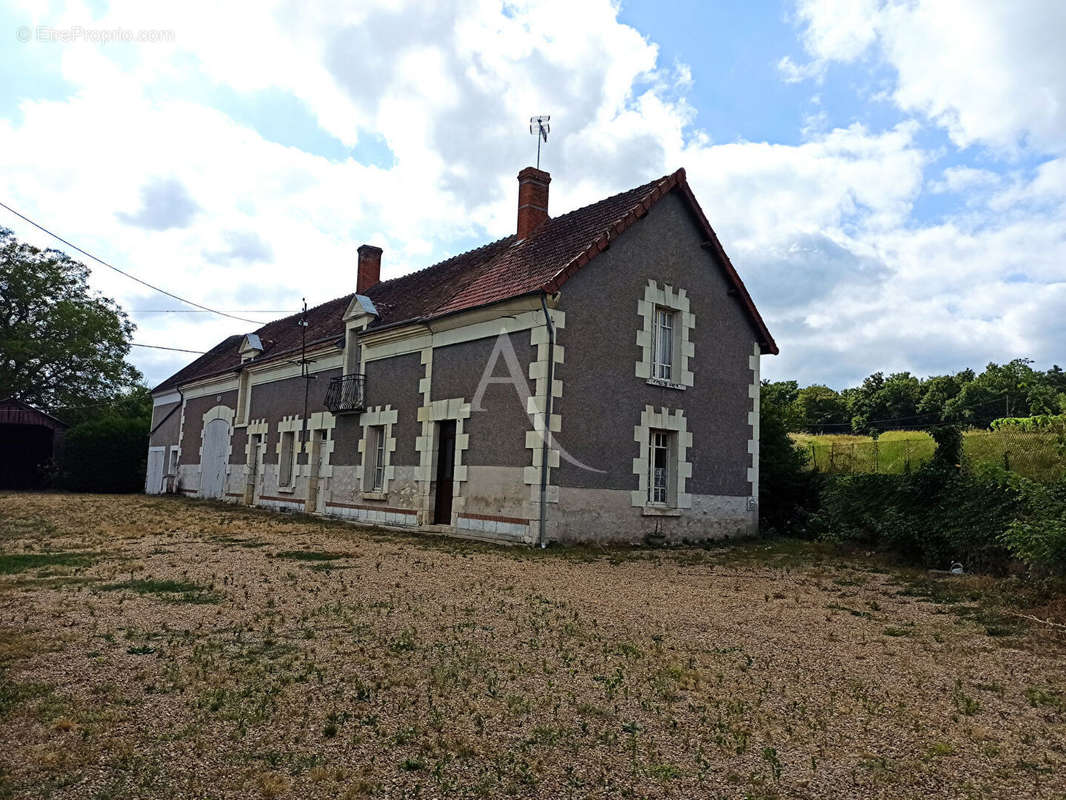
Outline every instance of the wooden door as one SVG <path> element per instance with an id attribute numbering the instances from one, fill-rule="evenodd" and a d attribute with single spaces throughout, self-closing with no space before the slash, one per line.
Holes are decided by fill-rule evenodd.
<path id="1" fill-rule="evenodd" d="M 146 494 L 159 494 L 162 490 L 165 448 L 160 447 L 149 448 L 145 489 Z"/>
<path id="2" fill-rule="evenodd" d="M 200 495 L 206 498 L 218 498 L 223 495 L 226 475 L 226 461 L 229 444 L 229 423 L 221 419 L 215 419 L 207 423 L 204 429 L 201 462 L 201 480 Z"/>
<path id="3" fill-rule="evenodd" d="M 454 421 L 443 421 L 438 424 L 438 440 L 436 486 L 434 524 L 451 525 L 452 508 L 456 426 Z"/>
<path id="4" fill-rule="evenodd" d="M 255 493 L 259 474 L 260 454 L 263 437 L 261 434 L 253 434 L 250 439 L 249 454 L 249 462 L 247 466 L 247 477 L 244 500 L 246 505 L 255 505 Z"/>
<path id="5" fill-rule="evenodd" d="M 305 506 L 305 511 L 311 513 L 320 511 L 322 493 L 321 489 L 322 471 L 326 454 L 326 443 L 327 431 L 323 429 L 312 431 L 312 451 L 310 459 L 310 471 L 307 500 Z"/>

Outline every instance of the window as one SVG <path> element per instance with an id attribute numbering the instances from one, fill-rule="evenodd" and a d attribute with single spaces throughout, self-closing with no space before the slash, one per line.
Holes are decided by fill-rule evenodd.
<path id="1" fill-rule="evenodd" d="M 648 501 L 653 504 L 666 505 L 670 503 L 672 483 L 671 476 L 671 457 L 673 433 L 669 431 L 657 430 L 651 430 L 649 440 L 649 473 L 648 484 L 649 490 Z"/>
<path id="2" fill-rule="evenodd" d="M 659 306 L 655 310 L 653 334 L 653 373 L 652 377 L 665 380 L 671 380 L 672 376 L 674 357 L 674 320 L 675 312 L 671 309 Z"/>
<path id="3" fill-rule="evenodd" d="M 371 458 L 369 477 L 369 488 L 373 491 L 383 491 L 385 472 L 385 447 L 386 443 L 385 426 L 377 425 L 368 427 L 368 445 Z"/>
<path id="4" fill-rule="evenodd" d="M 179 450 L 175 445 L 169 448 L 169 456 L 166 475 L 171 476 L 176 475 L 177 471 L 177 465 Z"/>
<path id="5" fill-rule="evenodd" d="M 679 390 L 684 390 L 694 385 L 694 376 L 689 366 L 694 354 L 693 332 L 696 322 L 687 291 L 649 279 L 644 289 L 644 298 L 637 301 L 637 311 L 641 324 L 636 333 L 636 343 L 640 349 L 640 356 L 635 365 L 635 376 L 655 386 Z"/>
<path id="6" fill-rule="evenodd" d="M 293 472 L 295 449 L 295 431 L 286 431 L 281 434 L 281 450 L 279 464 L 278 482 L 279 486 L 287 487 L 292 485 L 293 481 Z"/>
<path id="7" fill-rule="evenodd" d="M 250 400 L 250 373 L 246 370 L 242 370 L 239 380 L 235 425 L 245 425 L 247 422 L 248 408 Z"/>

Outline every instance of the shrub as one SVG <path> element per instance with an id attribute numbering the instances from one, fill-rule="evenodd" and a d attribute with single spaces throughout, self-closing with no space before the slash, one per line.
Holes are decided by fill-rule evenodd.
<path id="1" fill-rule="evenodd" d="M 107 417 L 82 423 L 70 429 L 66 434 L 63 464 L 63 482 L 66 488 L 77 491 L 120 492 L 136 492 L 143 489 L 149 424 L 147 419 L 136 417 Z"/>
<path id="2" fill-rule="evenodd" d="M 1022 517 L 1013 521 L 1001 536 L 1001 540 L 1011 553 L 1026 564 L 1031 573 L 1061 575 L 1066 574 L 1066 480 L 1050 485 L 1043 485 L 1014 475 L 1014 479 L 1025 505 Z"/>
<path id="3" fill-rule="evenodd" d="M 961 562 L 970 570 L 1000 572 L 1006 569 L 1011 553 L 1002 537 L 1011 524 L 1024 513 L 1025 501 L 1016 484 L 1016 476 L 994 466 L 973 471 L 936 459 L 909 475 L 861 475 L 840 477 L 827 482 L 816 526 L 823 538 L 838 541 L 850 541 L 891 550 L 910 561 L 930 567 L 947 568 L 953 560 Z"/>
<path id="4" fill-rule="evenodd" d="M 807 521 L 817 507 L 822 476 L 807 467 L 809 456 L 806 451 L 796 446 L 789 434 L 790 406 L 773 400 L 773 395 L 768 393 L 768 400 L 760 407 L 759 496 L 760 531 L 764 533 L 797 536 L 807 535 Z"/>

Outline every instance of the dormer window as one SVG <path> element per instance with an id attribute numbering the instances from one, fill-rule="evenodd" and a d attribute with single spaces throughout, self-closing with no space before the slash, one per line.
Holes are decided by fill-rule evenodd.
<path id="1" fill-rule="evenodd" d="M 377 318 L 378 313 L 372 301 L 364 295 L 356 294 L 350 303 L 343 317 L 345 324 L 345 348 L 344 375 L 353 375 L 360 373 L 359 345 L 358 341 L 360 333 Z"/>
<path id="2" fill-rule="evenodd" d="M 264 349 L 260 337 L 256 334 L 247 334 L 243 339 L 239 349 L 242 364 L 261 355 Z"/>

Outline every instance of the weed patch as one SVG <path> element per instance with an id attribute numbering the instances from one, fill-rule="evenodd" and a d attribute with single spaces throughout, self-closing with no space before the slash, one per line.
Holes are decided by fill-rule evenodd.
<path id="1" fill-rule="evenodd" d="M 143 595 L 155 595 L 168 602 L 199 604 L 213 604 L 221 602 L 223 598 L 206 587 L 194 582 L 186 581 L 142 579 L 135 579 L 122 582 L 103 585 L 96 587 L 101 591 L 107 592 L 120 591 L 128 591 Z"/>

